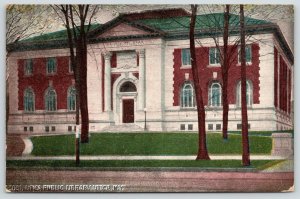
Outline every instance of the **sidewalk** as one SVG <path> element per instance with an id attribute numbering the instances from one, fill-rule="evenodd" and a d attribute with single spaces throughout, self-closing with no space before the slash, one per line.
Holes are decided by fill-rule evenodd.
<path id="1" fill-rule="evenodd" d="M 114 155 L 107 155 L 89 156 L 83 155 L 79 157 L 82 160 L 195 160 L 197 156 L 192 156 L 188 155 L 184 156 L 135 156 L 124 155 L 126 156 Z M 27 155 L 29 156 L 8 157 L 7 156 L 7 160 L 74 160 L 76 156 L 31 156 Z M 243 156 L 239 155 L 210 155 L 211 160 L 241 160 Z M 284 158 L 279 156 L 261 155 L 254 155 L 250 156 L 251 160 L 281 160 L 286 158 Z"/>

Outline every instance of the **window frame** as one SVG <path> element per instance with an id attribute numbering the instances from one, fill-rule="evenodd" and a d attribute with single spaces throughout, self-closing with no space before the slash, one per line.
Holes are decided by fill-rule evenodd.
<path id="1" fill-rule="evenodd" d="M 24 112 L 29 113 L 31 113 L 35 111 L 35 94 L 32 88 L 29 87 L 24 90 L 23 101 L 23 108 Z M 31 97 L 26 95 L 30 92 L 32 94 L 31 98 L 32 97 L 31 101 L 28 102 L 28 97 Z M 32 110 L 28 109 L 29 106 L 32 106 Z M 26 103 L 28 103 L 30 102 L 33 104 L 29 105 Z"/>
<path id="2" fill-rule="evenodd" d="M 247 44 L 245 48 L 246 58 L 246 65 L 251 65 L 252 63 L 252 58 L 253 60 L 252 53 L 252 46 L 251 44 Z M 240 50 L 241 46 L 238 46 L 238 56 L 237 61 L 238 59 L 238 63 L 239 67 L 241 65 L 241 61 Z M 250 49 L 250 51 L 248 51 L 250 54 L 250 61 L 247 61 L 247 49 Z"/>
<path id="3" fill-rule="evenodd" d="M 180 66 L 184 68 L 188 67 L 191 67 L 191 59 L 190 48 L 185 48 L 181 49 L 181 65 L 183 66 Z M 186 55 L 190 55 L 188 56 L 184 59 L 185 54 Z"/>
<path id="4" fill-rule="evenodd" d="M 219 49 L 216 47 L 210 47 L 209 50 L 209 66 L 214 66 L 212 67 L 221 66 L 221 57 Z M 212 61 L 211 55 L 215 56 L 213 58 L 213 60 L 215 61 L 214 63 L 210 62 Z M 210 51 L 214 50 L 214 52 L 213 53 Z"/>
<path id="5" fill-rule="evenodd" d="M 57 58 L 55 57 L 48 57 L 46 63 L 46 74 L 49 75 L 53 75 L 57 73 Z M 49 69 L 50 65 L 49 67 L 50 60 L 53 60 L 54 62 L 53 71 L 49 71 Z"/>
<path id="6" fill-rule="evenodd" d="M 246 99 L 250 99 L 247 102 L 247 107 L 252 107 L 253 101 L 253 86 L 251 81 L 250 80 L 246 80 Z M 240 80 L 237 85 L 236 90 L 236 105 L 239 109 L 241 106 L 241 80 Z M 250 89 L 247 89 L 248 88 Z"/>
<path id="7" fill-rule="evenodd" d="M 71 86 L 68 88 L 67 95 L 67 110 L 71 112 L 76 111 L 76 89 L 75 86 Z M 70 100 L 71 100 L 73 99 L 69 99 L 73 96 L 74 96 L 74 104 L 73 103 L 71 104 Z M 74 106 L 74 109 L 70 109 L 70 107 L 73 107 Z M 74 91 L 75 92 L 73 95 L 72 91 Z"/>
<path id="8" fill-rule="evenodd" d="M 208 97 L 209 101 L 209 106 L 214 107 L 222 107 L 222 88 L 220 83 L 218 82 L 212 82 L 209 88 L 209 95 L 208 93 L 209 97 L 208 95 L 209 99 Z M 214 91 L 213 87 L 214 85 L 218 85 L 219 87 L 219 103 L 218 105 L 214 105 L 213 102 L 213 89 Z"/>
<path id="9" fill-rule="evenodd" d="M 44 96 L 45 102 L 45 111 L 49 112 L 53 112 L 57 111 L 57 94 L 54 88 L 51 87 L 47 89 Z M 54 106 L 54 110 L 49 110 L 48 105 L 49 104 L 48 99 L 48 94 L 51 92 L 55 93 L 54 94 L 55 99 Z M 53 106 L 52 104 L 51 106 Z"/>
<path id="10" fill-rule="evenodd" d="M 185 82 L 182 86 L 180 90 L 180 107 L 183 109 L 191 109 L 195 108 L 195 93 L 194 88 L 191 82 Z M 188 97 L 185 97 L 187 91 L 188 93 L 189 91 Z M 188 86 L 190 86 L 190 88 L 185 88 Z M 184 100 L 187 99 L 187 101 Z M 188 105 L 192 104 L 191 105 L 191 106 Z"/>
<path id="11" fill-rule="evenodd" d="M 33 74 L 33 59 L 25 59 L 24 64 L 24 75 L 27 76 L 32 76 Z M 31 69 L 29 70 L 28 71 L 28 66 L 31 66 L 29 68 Z"/>

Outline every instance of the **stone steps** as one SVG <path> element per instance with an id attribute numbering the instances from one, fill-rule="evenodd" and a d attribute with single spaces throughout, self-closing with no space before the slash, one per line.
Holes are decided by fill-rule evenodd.
<path id="1" fill-rule="evenodd" d="M 124 124 L 120 125 L 112 125 L 105 127 L 100 131 L 102 132 L 133 132 L 144 131 L 144 128 L 141 127 L 135 124 Z"/>

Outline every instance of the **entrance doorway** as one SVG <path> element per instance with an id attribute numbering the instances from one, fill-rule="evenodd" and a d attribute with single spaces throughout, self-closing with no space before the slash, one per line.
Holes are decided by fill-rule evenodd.
<path id="1" fill-rule="evenodd" d="M 122 100 L 123 108 L 123 123 L 134 123 L 134 99 L 124 99 Z"/>

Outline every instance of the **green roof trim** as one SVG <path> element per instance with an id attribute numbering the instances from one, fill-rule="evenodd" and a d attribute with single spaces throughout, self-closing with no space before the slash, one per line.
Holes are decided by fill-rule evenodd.
<path id="1" fill-rule="evenodd" d="M 37 36 L 36 36 L 22 40 L 18 41 L 21 43 L 22 42 L 37 42 L 53 40 L 66 40 L 67 38 L 67 31 L 66 29 L 58 31 L 49 33 L 48 33 Z M 95 30 L 101 26 L 101 24 L 91 24 L 89 32 L 90 31 Z M 86 25 L 85 27 L 87 30 L 88 25 Z"/>
<path id="2" fill-rule="evenodd" d="M 165 32 L 186 31 L 190 30 L 189 29 L 190 18 L 189 16 L 186 16 L 182 17 L 161 18 L 157 19 L 143 19 L 135 21 L 135 22 L 143 24 Z M 224 27 L 224 13 L 216 13 L 212 14 L 198 15 L 196 18 L 196 29 L 220 29 Z M 245 22 L 246 26 L 259 25 L 272 24 L 272 23 L 264 20 L 260 20 L 252 18 L 246 17 L 245 18 Z M 234 14 L 230 14 L 230 18 L 229 23 L 231 28 L 234 28 L 239 26 L 239 16 Z"/>

